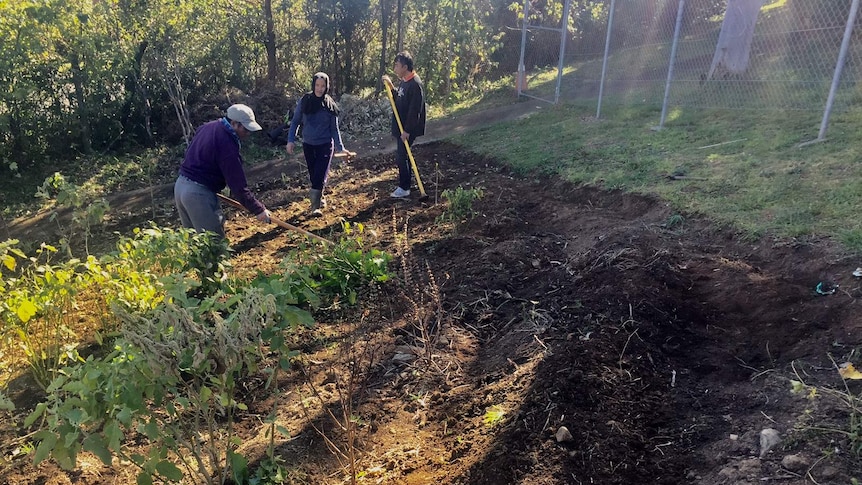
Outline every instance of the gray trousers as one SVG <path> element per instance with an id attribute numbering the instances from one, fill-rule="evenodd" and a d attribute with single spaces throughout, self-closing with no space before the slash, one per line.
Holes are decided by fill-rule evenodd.
<path id="1" fill-rule="evenodd" d="M 174 199 L 183 227 L 192 228 L 199 232 L 210 231 L 217 234 L 221 237 L 225 237 L 224 224 L 225 218 L 216 194 L 204 185 L 195 182 L 180 174 L 174 186 Z"/>

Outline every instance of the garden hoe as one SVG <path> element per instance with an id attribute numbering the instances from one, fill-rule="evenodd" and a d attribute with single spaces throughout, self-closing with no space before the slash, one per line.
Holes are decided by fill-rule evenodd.
<path id="1" fill-rule="evenodd" d="M 421 199 L 423 200 L 428 198 L 421 180 L 415 160 L 413 156 L 411 148 L 407 140 L 402 140 L 406 149 L 413 172 L 416 178 L 421 195 Z M 404 132 L 403 126 L 397 111 L 392 91 L 395 89 L 393 84 L 389 81 L 384 80 L 385 84 L 387 85 L 385 89 L 388 97 L 400 132 Z"/>
<path id="2" fill-rule="evenodd" d="M 288 223 L 273 216 L 269 216 L 271 221 L 282 228 L 298 232 L 306 236 L 324 243 L 327 245 L 332 245 L 332 242 L 308 231 Z M 220 193 L 216 193 L 219 199 L 239 209 L 248 210 L 239 202 Z"/>

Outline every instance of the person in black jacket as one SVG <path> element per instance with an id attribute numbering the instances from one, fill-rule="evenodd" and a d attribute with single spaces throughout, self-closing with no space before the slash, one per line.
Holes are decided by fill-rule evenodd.
<path id="1" fill-rule="evenodd" d="M 391 133 L 396 139 L 397 146 L 396 153 L 396 161 L 399 171 L 398 188 L 390 195 L 395 198 L 404 198 L 409 197 L 411 184 L 411 169 L 405 141 L 412 146 L 418 136 L 424 135 L 426 116 L 423 84 L 419 76 L 415 74 L 412 54 L 407 51 L 401 51 L 395 56 L 393 70 L 401 81 L 394 94 L 395 107 L 403 127 L 403 131 L 400 130 L 393 112 L 391 124 Z M 382 77 L 385 89 L 392 84 L 388 75 Z"/>

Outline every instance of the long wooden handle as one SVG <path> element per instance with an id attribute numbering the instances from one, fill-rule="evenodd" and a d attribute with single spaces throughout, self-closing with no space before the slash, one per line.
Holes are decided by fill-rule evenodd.
<path id="1" fill-rule="evenodd" d="M 346 151 L 343 152 L 338 152 L 334 154 L 335 159 L 336 158 L 346 158 L 350 160 L 356 156 L 356 152 Z"/>
<path id="2" fill-rule="evenodd" d="M 402 140 L 407 150 L 408 157 L 419 187 L 422 197 L 426 196 L 423 184 L 419 175 L 418 168 L 414 158 L 408 140 Z M 385 81 L 383 82 L 387 85 L 386 90 L 398 127 L 400 132 L 404 132 L 403 126 L 398 113 L 392 93 L 394 86 L 391 82 Z"/>
<path id="3" fill-rule="evenodd" d="M 304 235 L 329 245 L 333 244 L 332 242 L 308 231 L 288 223 L 273 216 L 269 216 L 271 221 L 282 228 L 298 232 Z M 247 209 L 239 202 L 220 193 L 216 193 L 219 199 L 237 208 L 247 211 Z"/>

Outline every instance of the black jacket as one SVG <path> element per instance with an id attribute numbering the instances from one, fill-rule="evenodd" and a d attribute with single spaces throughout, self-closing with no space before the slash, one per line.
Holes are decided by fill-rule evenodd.
<path id="1" fill-rule="evenodd" d="M 401 81 L 394 94 L 395 102 L 395 106 L 403 126 L 404 130 L 412 136 L 422 136 L 425 132 L 426 114 L 424 96 L 424 87 L 418 75 L 414 75 L 409 81 Z M 393 136 L 400 137 L 400 133 L 397 122 L 393 113 L 391 124 L 391 132 Z"/>

